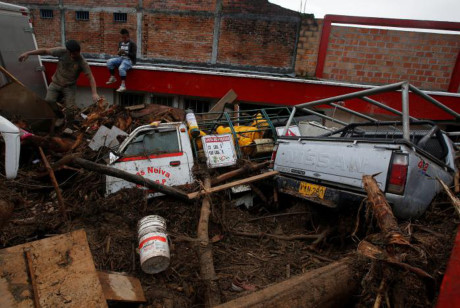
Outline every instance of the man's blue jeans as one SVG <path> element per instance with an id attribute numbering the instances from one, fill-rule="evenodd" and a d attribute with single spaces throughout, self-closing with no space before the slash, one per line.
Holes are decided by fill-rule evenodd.
<path id="1" fill-rule="evenodd" d="M 132 68 L 132 62 L 129 58 L 121 57 L 114 57 L 116 58 L 112 58 L 107 61 L 107 66 L 109 70 L 113 70 L 118 67 L 120 77 L 126 77 L 127 73 L 128 70 Z"/>

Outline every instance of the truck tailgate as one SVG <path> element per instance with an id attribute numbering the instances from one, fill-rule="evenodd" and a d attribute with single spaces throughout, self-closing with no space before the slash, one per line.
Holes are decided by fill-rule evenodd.
<path id="1" fill-rule="evenodd" d="M 316 140 L 306 140 L 280 139 L 274 169 L 280 172 L 301 178 L 304 177 L 315 179 L 322 182 L 331 182 L 339 186 L 345 186 L 358 188 L 362 188 L 362 178 L 363 174 L 373 175 L 379 173 L 375 178 L 381 189 L 385 190 L 387 175 L 392 154 L 392 146 L 378 145 L 374 143 L 352 142 L 342 142 L 330 140 L 326 141 Z"/>

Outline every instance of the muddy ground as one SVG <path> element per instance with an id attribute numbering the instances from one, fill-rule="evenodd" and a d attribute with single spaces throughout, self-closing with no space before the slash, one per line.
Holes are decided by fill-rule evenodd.
<path id="1" fill-rule="evenodd" d="M 14 210 L 0 233 L 0 246 L 4 248 L 79 229 L 85 229 L 97 269 L 128 273 L 140 279 L 149 304 L 143 307 L 202 307 L 204 300 L 204 290 L 194 243 L 188 239 L 195 237 L 200 213 L 201 202 L 183 203 L 166 196 L 148 200 L 143 190 L 129 189 L 104 198 L 104 179 L 100 174 L 65 169 L 56 173 L 60 184 L 70 220 L 64 221 L 60 212 L 55 193 L 41 163 L 36 163 L 20 171 L 19 177 L 12 181 L 0 180 L 0 191 L 2 198 L 13 202 Z M 249 210 L 235 207 L 228 198 L 227 193 L 212 195 L 212 210 L 209 236 L 213 243 L 214 266 L 217 274 L 223 303 L 285 279 L 328 264 L 356 252 L 357 244 L 367 235 L 379 232 L 371 215 L 366 215 L 365 205 L 357 215 L 359 204 L 340 211 L 324 209 L 318 206 L 286 197 L 282 198 L 279 206 L 270 206 L 257 199 L 254 207 Z M 433 307 L 451 250 L 458 220 L 452 206 L 441 195 L 421 218 L 413 221 L 400 221 L 402 231 L 411 238 L 411 243 L 419 248 L 420 255 L 410 263 L 421 268 L 434 277 L 434 281 L 428 282 L 405 270 L 376 261 L 369 261 L 360 288 L 346 305 L 352 307 L 372 307 L 383 276 L 388 280 L 382 307 Z M 165 272 L 153 275 L 143 273 L 139 262 L 136 224 L 140 218 L 152 214 L 163 216 L 167 221 L 167 229 L 171 237 L 171 265 Z M 322 238 L 306 240 L 277 239 L 275 235 L 288 236 L 299 234 L 307 235 L 324 234 Z M 272 197 L 271 183 L 258 184 L 268 197 Z M 356 228 L 357 216 L 360 222 Z"/>

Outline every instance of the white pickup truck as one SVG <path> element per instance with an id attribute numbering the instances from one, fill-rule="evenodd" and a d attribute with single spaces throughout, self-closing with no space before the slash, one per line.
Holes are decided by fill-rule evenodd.
<path id="1" fill-rule="evenodd" d="M 193 152 L 185 123 L 164 123 L 157 125 L 144 125 L 137 128 L 121 143 L 116 154 L 110 153 L 110 165 L 121 170 L 140 175 L 163 185 L 172 186 L 182 185 L 194 182 L 191 170 L 194 164 Z M 110 194 L 125 188 L 135 187 L 136 184 L 113 177 L 106 176 L 106 193 Z"/>

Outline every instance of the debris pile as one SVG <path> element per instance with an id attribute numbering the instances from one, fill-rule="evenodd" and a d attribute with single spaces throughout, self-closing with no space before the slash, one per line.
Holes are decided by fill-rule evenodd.
<path id="1" fill-rule="evenodd" d="M 239 159 L 236 166 L 212 169 L 205 164 L 194 165 L 195 183 L 179 187 L 171 187 L 107 166 L 109 154 L 137 127 L 155 122 L 181 122 L 185 120 L 185 111 L 159 105 L 137 106 L 126 109 L 101 102 L 83 111 L 76 108 L 65 109 L 66 125 L 55 130 L 54 135 L 34 131 L 23 122 L 17 124 L 23 131 L 21 161 L 18 177 L 13 180 L 0 179 L 0 190 L 4 199 L 0 202 L 1 263 L 7 265 L 2 273 L 0 297 L 5 306 L 24 303 L 31 307 L 68 306 L 96 306 L 113 305 L 120 301 L 127 303 L 145 303 L 146 307 L 291 307 L 319 306 L 396 307 L 426 307 L 434 304 L 450 253 L 458 220 L 450 201 L 444 195 L 435 200 L 427 212 L 419 219 L 411 221 L 396 221 L 384 196 L 369 176 L 365 178 L 368 200 L 341 210 L 324 208 L 277 193 L 271 179 L 277 172 L 268 170 L 269 161 L 251 162 Z M 138 221 L 149 215 L 160 215 L 166 222 L 170 254 L 169 267 L 155 275 L 142 271 L 139 255 Z M 119 177 L 167 195 L 151 199 L 151 191 L 137 188 L 123 189 L 107 196 L 105 192 L 105 174 Z M 254 202 L 251 208 L 238 207 L 229 190 L 247 184 Z M 153 239 L 154 233 L 141 241 Z"/>

